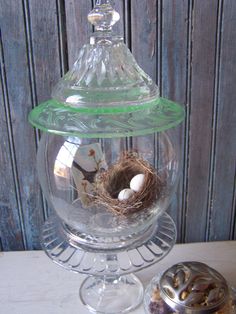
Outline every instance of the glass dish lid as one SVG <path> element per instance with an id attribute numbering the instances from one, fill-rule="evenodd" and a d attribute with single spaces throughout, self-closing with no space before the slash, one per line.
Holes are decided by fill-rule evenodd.
<path id="1" fill-rule="evenodd" d="M 52 91 L 52 99 L 44 102 L 32 110 L 29 116 L 30 123 L 43 131 L 63 135 L 68 134 L 83 137 L 102 137 L 106 138 L 113 137 L 143 135 L 166 130 L 179 124 L 184 118 L 184 109 L 179 105 L 160 96 L 158 87 L 153 81 L 138 65 L 132 54 L 124 43 L 122 38 L 113 34 L 112 27 L 119 19 L 119 15 L 111 6 L 108 1 L 103 1 L 89 13 L 88 18 L 95 28 L 95 33 L 91 36 L 89 44 L 85 44 L 80 51 L 78 58 L 71 70 L 61 78 Z"/>

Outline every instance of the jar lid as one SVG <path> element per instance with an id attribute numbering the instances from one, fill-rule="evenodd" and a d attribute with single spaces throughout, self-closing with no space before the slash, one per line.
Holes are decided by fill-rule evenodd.
<path id="1" fill-rule="evenodd" d="M 224 307 L 229 300 L 229 289 L 226 281 L 222 275 L 214 269 L 205 264 L 198 262 L 183 262 L 174 265 L 165 271 L 160 278 L 159 284 L 160 294 L 165 303 L 175 310 L 180 312 L 184 311 L 184 313 L 199 313 L 204 314 L 217 312 Z"/>
<path id="2" fill-rule="evenodd" d="M 29 116 L 30 123 L 44 131 L 60 134 L 67 134 L 88 137 L 108 137 L 121 136 L 142 135 L 164 130 L 179 124 L 184 118 L 184 111 L 182 106 L 160 97 L 158 87 L 153 81 L 138 65 L 132 54 L 124 43 L 122 38 L 113 34 L 112 27 L 119 19 L 119 15 L 111 6 L 108 0 L 99 0 L 93 10 L 89 13 L 88 18 L 95 28 L 95 32 L 90 39 L 90 43 L 83 46 L 79 53 L 79 57 L 70 71 L 61 78 L 52 91 L 52 99 L 41 104 L 32 110 Z M 143 116 L 141 125 L 138 116 Z M 150 114 L 155 116 L 150 118 Z"/>
<path id="3" fill-rule="evenodd" d="M 62 135 L 78 136 L 82 138 L 109 138 L 127 136 L 135 136 L 151 134 L 155 132 L 159 132 L 164 131 L 179 124 L 184 119 L 184 110 L 173 102 L 163 98 L 159 98 L 156 105 L 145 108 L 147 109 L 138 110 L 131 112 L 113 113 L 108 113 L 104 114 L 100 113 L 94 114 L 82 112 L 73 108 L 69 108 L 62 104 L 54 100 L 49 100 L 38 106 L 29 113 L 29 120 L 32 125 L 46 132 Z"/>

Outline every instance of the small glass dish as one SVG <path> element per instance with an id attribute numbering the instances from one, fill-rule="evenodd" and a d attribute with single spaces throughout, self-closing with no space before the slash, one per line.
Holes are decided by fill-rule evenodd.
<path id="1" fill-rule="evenodd" d="M 221 314 L 236 314 L 236 289 L 229 287 L 224 277 L 214 269 L 205 264 L 198 262 L 183 262 L 174 265 L 166 270 L 166 271 L 154 277 L 146 288 L 144 296 L 144 303 L 145 313 L 152 314 L 206 314 L 210 313 Z"/>

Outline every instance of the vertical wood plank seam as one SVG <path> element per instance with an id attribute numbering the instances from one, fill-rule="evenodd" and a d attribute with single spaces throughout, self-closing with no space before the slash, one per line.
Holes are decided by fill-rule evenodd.
<path id="1" fill-rule="evenodd" d="M 93 9 L 95 7 L 97 0 L 91 0 L 91 8 Z M 93 24 L 92 27 L 92 32 L 95 32 L 95 28 Z M 88 13 L 89 13 L 89 12 L 88 11 Z"/>
<path id="2" fill-rule="evenodd" d="M 99 144 L 100 143 L 102 150 L 106 149 L 105 148 L 105 140 L 101 138 L 102 139 L 98 139 Z M 94 8 L 96 4 L 96 0 L 92 0 L 91 3 L 92 10 Z M 95 28 L 92 24 L 92 32 L 96 31 L 95 30 Z M 113 1 L 110 1 L 110 2 L 113 7 Z"/>
<path id="3" fill-rule="evenodd" d="M 68 66 L 69 62 L 68 57 L 67 36 L 66 27 L 66 20 L 65 5 L 65 1 L 63 0 L 56 0 L 57 19 L 58 37 L 58 41 L 59 45 L 58 50 L 59 50 L 60 68 L 61 76 L 63 76 L 68 70 Z"/>
<path id="4" fill-rule="evenodd" d="M 24 249 L 28 248 L 27 238 L 26 237 L 24 221 L 23 216 L 22 203 L 20 195 L 20 191 L 18 173 L 15 154 L 15 149 L 13 137 L 13 133 L 11 120 L 10 107 L 8 92 L 7 76 L 6 76 L 4 56 L 4 52 L 1 33 L 1 28 L 0 30 L 0 54 L 1 74 L 0 72 L 1 77 L 3 96 L 3 105 L 5 113 L 7 125 L 7 129 L 9 141 L 10 159 L 11 166 L 14 180 L 14 187 L 16 195 L 16 200 L 18 209 L 18 213 L 20 225 L 23 244 Z"/>
<path id="5" fill-rule="evenodd" d="M 205 241 L 209 241 L 211 226 L 211 219 L 213 207 L 213 202 L 214 184 L 215 174 L 216 158 L 215 154 L 216 150 L 216 139 L 218 120 L 218 108 L 219 86 L 220 75 L 221 53 L 221 40 L 223 13 L 223 0 L 218 0 L 217 24 L 216 37 L 215 58 L 214 81 L 214 92 L 213 101 L 212 124 L 212 131 L 210 160 L 209 175 L 209 181 L 208 185 L 209 187 L 208 191 L 207 210 L 207 218 L 205 236 Z"/>
<path id="6" fill-rule="evenodd" d="M 103 151 L 105 148 L 104 149 L 105 146 L 105 140 L 103 139 L 98 139 L 98 141 L 101 145 Z M 96 0 L 92 0 L 92 5 L 91 3 L 92 6 L 92 10 L 94 8 L 96 4 Z M 94 26 L 92 26 L 92 32 L 96 31 L 95 30 Z M 110 2 L 113 7 L 113 3 L 111 0 Z M 125 145 L 127 146 L 127 144 Z M 129 148 L 125 148 L 127 149 Z M 127 142 L 127 139 L 126 140 Z"/>
<path id="7" fill-rule="evenodd" d="M 28 0 L 23 0 L 23 15 L 25 27 L 25 34 L 26 42 L 27 56 L 29 75 L 30 84 L 30 88 L 32 107 L 33 108 L 37 105 L 38 101 L 37 96 L 37 89 L 36 84 L 35 73 L 34 56 L 33 51 L 32 36 L 31 32 L 30 13 L 29 4 Z M 48 214 L 47 206 L 46 201 L 42 193 L 41 188 L 40 190 L 40 198 L 42 199 L 43 211 L 43 216 L 44 220 L 47 218 Z M 39 144 L 40 138 L 40 132 L 39 130 L 34 128 L 34 129 L 36 148 L 37 149 Z"/>
<path id="8" fill-rule="evenodd" d="M 235 164 L 235 168 L 234 183 L 233 191 L 232 204 L 232 209 L 231 214 L 232 212 L 231 218 L 230 235 L 230 240 L 236 240 L 236 166 Z"/>
<path id="9" fill-rule="evenodd" d="M 124 26 L 124 32 L 125 34 L 124 39 L 126 44 L 131 51 L 132 51 L 132 37 L 131 20 L 131 0 L 124 0 L 124 19 L 125 17 Z"/>
<path id="10" fill-rule="evenodd" d="M 159 88 L 160 94 L 161 97 L 162 93 L 162 45 L 162 32 L 163 28 L 162 17 L 162 11 L 163 9 L 162 0 L 159 0 L 158 2 L 157 15 L 157 45 L 158 43 L 157 52 L 157 60 L 158 68 L 157 79 L 157 83 Z"/>
<path id="11" fill-rule="evenodd" d="M 123 34 L 119 34 L 121 33 L 117 34 L 120 35 L 123 37 L 125 45 L 126 43 L 126 36 L 127 32 L 126 27 L 126 4 L 125 0 L 122 0 L 123 4 L 123 8 L 122 17 L 123 19 L 118 22 L 119 24 L 119 22 L 123 24 L 123 30 L 124 30 Z"/>
<path id="12" fill-rule="evenodd" d="M 188 20 L 187 43 L 187 54 L 186 67 L 187 71 L 186 76 L 186 96 L 185 94 L 186 102 L 186 113 L 184 135 L 185 133 L 184 140 L 184 158 L 183 165 L 184 163 L 183 172 L 182 200 L 181 229 L 180 227 L 181 233 L 180 240 L 182 243 L 186 242 L 186 219 L 188 208 L 188 184 L 189 162 L 189 152 L 190 130 L 190 125 L 191 103 L 192 76 L 192 50 L 193 42 L 192 44 L 193 36 L 193 24 L 194 4 L 194 0 L 190 0 L 188 4 Z"/>
<path id="13" fill-rule="evenodd" d="M 160 94 L 161 96 L 161 79 L 162 73 L 161 69 L 162 69 L 161 65 L 162 49 L 162 39 L 161 35 L 162 31 L 162 21 L 161 17 L 162 13 L 162 9 L 161 0 L 158 0 L 157 4 L 157 8 L 156 12 L 157 16 L 156 17 L 157 21 L 156 26 L 156 46 L 157 56 L 156 54 L 157 62 L 157 66 L 156 83 L 158 86 Z M 158 137 L 159 137 L 158 133 L 155 133 L 154 136 L 153 150 L 154 152 L 154 166 L 157 170 L 158 168 L 158 164 L 159 148 L 157 144 L 158 142 Z"/>
<path id="14" fill-rule="evenodd" d="M 132 19 L 131 4 L 131 0 L 125 0 L 125 23 L 124 27 L 125 35 L 125 42 L 128 47 L 132 53 Z M 133 144 L 132 137 L 128 137 L 127 139 L 126 137 L 126 149 L 128 150 L 132 150 Z"/>
<path id="15" fill-rule="evenodd" d="M 27 52 L 27 57 L 29 65 L 29 73 L 31 96 L 33 108 L 34 107 L 36 106 L 38 101 L 37 98 L 35 74 L 34 60 L 33 53 L 32 36 L 31 32 L 30 13 L 28 0 L 23 0 L 23 12 L 25 27 L 26 42 Z M 39 138 L 39 134 L 37 131 L 36 136 L 36 143 L 38 146 Z"/>

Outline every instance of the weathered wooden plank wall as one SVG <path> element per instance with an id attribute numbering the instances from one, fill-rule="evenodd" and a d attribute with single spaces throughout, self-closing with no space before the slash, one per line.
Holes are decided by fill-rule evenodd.
<path id="1" fill-rule="evenodd" d="M 158 84 L 162 95 L 186 105 L 186 119 L 179 130 L 179 140 L 182 154 L 183 166 L 178 192 L 169 210 L 177 225 L 179 242 L 236 239 L 235 204 L 236 113 L 234 102 L 236 98 L 236 2 L 232 0 L 115 0 L 115 6 L 121 15 L 121 20 L 115 29 L 122 35 L 141 66 Z M 91 28 L 88 24 L 86 15 L 94 4 L 94 0 L 7 0 L 0 0 L 0 60 L 1 64 L 0 153 L 0 250 L 39 249 L 39 227 L 49 213 L 47 206 L 39 188 L 35 166 L 36 151 L 40 135 L 28 125 L 27 116 L 30 110 L 39 102 L 49 98 L 52 87 L 63 73 L 74 63 L 80 47 L 86 42 Z"/>
<path id="2" fill-rule="evenodd" d="M 188 33 L 190 22 L 189 9 L 190 11 L 190 5 L 188 5 L 188 0 L 176 2 L 169 0 L 163 2 L 161 13 L 162 13 L 162 23 L 160 29 L 161 41 L 160 59 L 161 57 L 161 71 L 160 75 L 161 79 L 161 91 L 163 96 L 172 99 L 183 104 L 187 104 L 188 100 L 187 96 L 188 86 L 189 63 L 188 59 L 189 57 L 188 53 L 189 49 L 188 44 Z M 175 200 L 169 210 L 177 225 L 178 242 L 183 242 L 185 233 L 184 234 L 185 219 L 185 200 L 186 182 L 185 169 L 184 167 L 180 178 L 180 182 Z M 180 125 L 178 135 L 182 160 L 185 161 L 185 138 L 186 122 Z M 188 114 L 188 109 L 186 113 Z"/>

